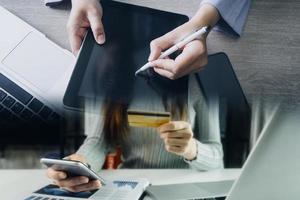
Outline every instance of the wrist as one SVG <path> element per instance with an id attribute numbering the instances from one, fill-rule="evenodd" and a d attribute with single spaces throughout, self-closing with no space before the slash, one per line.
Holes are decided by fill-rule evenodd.
<path id="1" fill-rule="evenodd" d="M 195 160 L 197 156 L 197 143 L 196 139 L 192 138 L 192 140 L 190 142 L 189 147 L 187 151 L 183 156 L 185 159 L 191 161 L 191 160 Z"/>
<path id="2" fill-rule="evenodd" d="M 202 4 L 198 11 L 197 12 L 189 22 L 195 29 L 198 29 L 202 27 L 207 26 L 213 27 L 219 21 L 220 17 L 218 10 L 213 6 L 207 3 L 206 4 Z"/>

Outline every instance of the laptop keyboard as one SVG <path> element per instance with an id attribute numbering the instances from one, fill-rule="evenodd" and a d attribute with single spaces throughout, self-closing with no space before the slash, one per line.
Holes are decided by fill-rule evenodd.
<path id="1" fill-rule="evenodd" d="M 54 122 L 59 120 L 60 116 L 50 108 L 34 97 L 16 84 L 0 73 L 0 121 L 16 121 L 20 120 L 27 121 L 32 121 L 44 123 L 50 122 Z"/>

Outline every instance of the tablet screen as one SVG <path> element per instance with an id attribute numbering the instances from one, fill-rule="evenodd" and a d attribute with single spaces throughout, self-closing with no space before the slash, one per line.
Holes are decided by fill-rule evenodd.
<path id="1" fill-rule="evenodd" d="M 109 98 L 113 101 L 121 102 L 126 101 L 130 98 L 132 88 L 136 85 L 138 80 L 134 72 L 147 62 L 150 51 L 150 42 L 154 39 L 161 36 L 189 20 L 186 16 L 122 3 L 110 1 L 102 1 L 103 11 L 103 17 L 102 21 L 104 25 L 106 37 L 106 42 L 102 45 L 96 44 L 91 30 L 89 30 L 85 39 L 70 82 L 64 98 L 64 104 L 69 107 L 78 108 L 82 107 L 81 100 L 88 98 Z M 155 83 L 162 82 L 167 88 L 169 83 L 167 79 L 155 75 L 156 79 L 160 79 Z"/>

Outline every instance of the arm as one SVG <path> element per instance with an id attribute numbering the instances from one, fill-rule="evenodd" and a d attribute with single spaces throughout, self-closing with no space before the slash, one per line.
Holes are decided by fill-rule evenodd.
<path id="1" fill-rule="evenodd" d="M 176 79 L 187 74 L 201 70 L 207 63 L 207 52 L 206 39 L 207 35 L 200 39 L 191 42 L 182 49 L 182 53 L 174 59 L 158 59 L 161 52 L 170 47 L 176 43 L 188 34 L 204 26 L 209 26 L 214 27 L 216 24 L 223 29 L 235 34 L 236 35 L 240 35 L 244 26 L 250 5 L 250 0 L 203 0 L 198 11 L 190 21 L 168 33 L 152 41 L 150 45 L 151 51 L 148 61 L 152 62 L 155 71 L 161 75 L 171 79 Z"/>
<path id="2" fill-rule="evenodd" d="M 86 160 L 96 172 L 97 172 L 102 169 L 102 167 L 104 163 L 106 155 L 108 152 L 108 146 L 105 141 L 103 132 L 102 131 L 103 126 L 102 121 L 103 123 L 102 117 L 99 113 L 95 113 L 95 109 L 100 111 L 100 107 L 92 103 L 91 104 L 87 103 L 86 102 L 85 109 L 85 133 L 87 137 L 77 152 L 77 154 L 84 156 Z"/>
<path id="3" fill-rule="evenodd" d="M 218 101 L 206 103 L 200 88 L 194 76 L 191 75 L 189 85 L 189 105 L 194 111 L 195 114 L 194 121 L 195 119 L 193 132 L 196 143 L 196 155 L 190 162 L 187 158 L 185 161 L 190 164 L 191 167 L 200 170 L 208 170 L 212 169 L 223 168 L 223 152 L 220 135 L 219 108 Z"/>
<path id="4" fill-rule="evenodd" d="M 194 76 L 190 76 L 189 87 L 188 107 L 189 123 L 185 121 L 172 121 L 162 125 L 158 128 L 158 132 L 165 143 L 165 149 L 169 152 L 183 157 L 186 162 L 193 168 L 200 170 L 207 170 L 223 168 L 223 154 L 222 145 L 220 140 L 219 109 L 218 103 L 217 101 L 207 105 L 196 80 Z M 191 126 L 195 124 L 195 128 Z"/>
<path id="5" fill-rule="evenodd" d="M 85 114 L 85 130 L 88 136 L 85 141 L 76 154 L 73 154 L 64 159 L 81 161 L 81 162 L 90 164 L 93 170 L 97 172 L 101 169 L 104 162 L 107 150 L 106 145 L 103 138 L 103 134 L 98 134 L 101 133 L 102 127 L 101 118 L 99 114 L 93 114 L 93 110 L 97 109 L 94 104 L 86 104 L 85 109 L 86 107 L 87 112 Z M 102 186 L 99 180 L 89 180 L 89 178 L 82 176 L 68 177 L 66 173 L 62 171 L 57 171 L 51 168 L 47 168 L 47 176 L 52 179 L 55 184 L 69 191 L 73 192 L 77 192 L 88 191 L 97 189 Z"/>
<path id="6" fill-rule="evenodd" d="M 210 105 L 206 107 L 205 103 L 201 103 L 196 105 L 196 118 L 197 128 L 194 132 L 196 144 L 196 156 L 191 160 L 185 159 L 186 162 L 190 164 L 191 167 L 200 170 L 208 170 L 220 168 L 223 168 L 223 152 L 222 145 L 220 139 L 219 116 L 218 109 L 218 105 L 217 103 Z"/>
<path id="7" fill-rule="evenodd" d="M 210 5 L 214 7 L 218 10 L 220 16 L 220 20 L 218 21 L 217 26 L 222 30 L 230 33 L 234 35 L 240 36 L 241 34 L 246 21 L 251 2 L 251 0 L 202 0 L 200 7 L 201 7 L 206 4 Z"/>

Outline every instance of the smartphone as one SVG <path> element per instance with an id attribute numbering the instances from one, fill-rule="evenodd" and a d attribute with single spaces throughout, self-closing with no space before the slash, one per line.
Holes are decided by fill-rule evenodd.
<path id="1" fill-rule="evenodd" d="M 45 158 L 41 158 L 40 162 L 48 167 L 50 167 L 54 169 L 54 170 L 61 171 L 65 172 L 69 177 L 79 176 L 83 176 L 87 177 L 91 180 L 100 180 L 102 184 L 105 184 L 105 180 L 99 176 L 86 164 L 79 161 L 70 160 L 56 159 Z"/>

